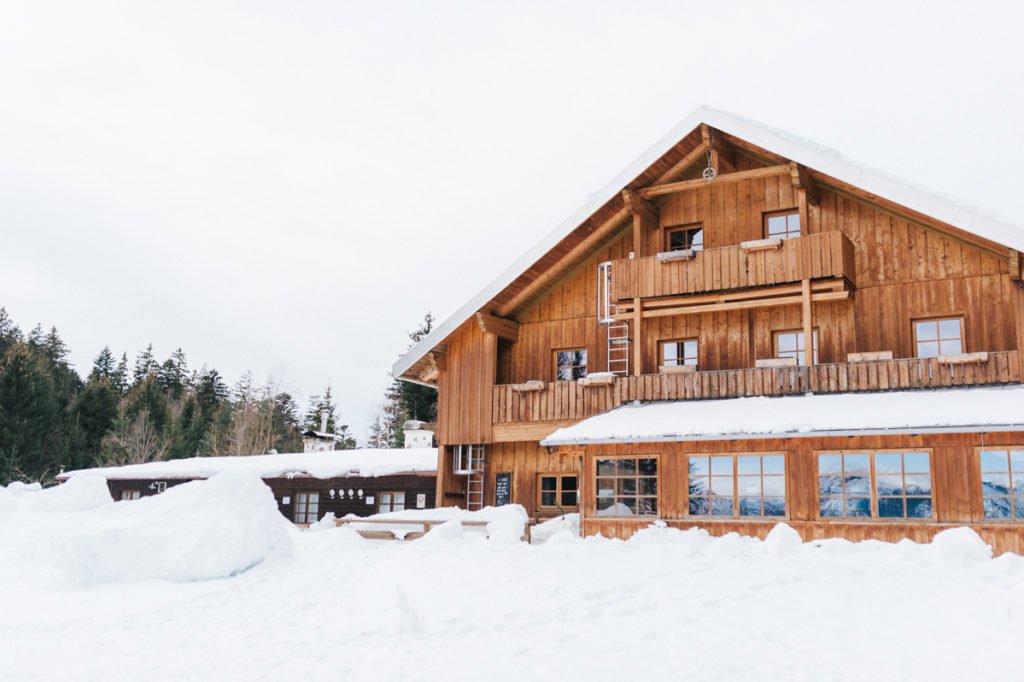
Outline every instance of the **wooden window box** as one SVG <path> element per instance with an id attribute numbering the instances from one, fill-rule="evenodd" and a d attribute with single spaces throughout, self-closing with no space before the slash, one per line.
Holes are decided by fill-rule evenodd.
<path id="1" fill-rule="evenodd" d="M 767 238 L 769 239 L 752 240 L 741 242 L 740 247 L 745 253 L 772 250 L 778 250 L 781 246 L 783 240 L 776 238 Z"/>
<path id="2" fill-rule="evenodd" d="M 893 360 L 893 352 L 888 350 L 886 351 L 860 352 L 848 353 L 848 362 L 853 363 L 861 362 L 882 361 Z"/>
<path id="3" fill-rule="evenodd" d="M 691 260 L 695 258 L 695 251 L 691 249 L 686 249 L 684 250 L 680 250 L 665 252 L 658 252 L 655 259 L 659 262 L 672 262 L 682 260 Z"/>
<path id="4" fill-rule="evenodd" d="M 512 389 L 514 392 L 521 393 L 535 392 L 544 390 L 546 384 L 542 381 L 536 380 L 531 380 L 524 383 L 516 384 L 512 385 Z"/>
<path id="5" fill-rule="evenodd" d="M 615 380 L 615 375 L 611 373 L 593 373 L 579 380 L 580 385 L 589 387 L 594 386 L 608 386 L 613 384 Z"/>
<path id="6" fill-rule="evenodd" d="M 958 365 L 959 364 L 979 364 L 987 362 L 989 357 L 987 352 L 976 352 L 972 353 L 965 353 L 950 355 L 939 356 L 937 359 L 940 364 Z"/>
<path id="7" fill-rule="evenodd" d="M 765 358 L 757 359 L 755 364 L 757 368 L 768 368 L 791 367 L 796 367 L 798 364 L 797 359 L 793 357 L 784 357 L 782 358 Z"/>
<path id="8" fill-rule="evenodd" d="M 677 365 L 667 366 L 663 365 L 659 367 L 659 373 L 667 375 L 686 374 L 691 374 L 697 372 L 697 367 L 694 365 Z"/>

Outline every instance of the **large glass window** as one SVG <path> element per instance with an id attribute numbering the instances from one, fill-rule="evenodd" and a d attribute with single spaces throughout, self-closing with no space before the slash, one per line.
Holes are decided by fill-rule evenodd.
<path id="1" fill-rule="evenodd" d="M 698 343 L 697 339 L 686 339 L 682 340 L 663 341 L 661 344 L 662 354 L 662 366 L 681 366 L 686 365 L 697 366 L 698 362 Z"/>
<path id="2" fill-rule="evenodd" d="M 703 229 L 702 224 L 697 224 L 665 228 L 665 250 L 669 251 L 692 250 L 696 251 L 703 250 Z"/>
<path id="3" fill-rule="evenodd" d="M 804 335 L 802 331 L 793 330 L 774 332 L 775 357 L 782 358 L 792 357 L 796 359 L 797 364 L 803 364 L 805 360 L 805 346 Z M 812 330 L 812 347 L 813 363 L 818 364 L 818 339 L 817 330 Z"/>
<path id="4" fill-rule="evenodd" d="M 1019 448 L 983 449 L 980 453 L 980 463 L 982 494 L 984 517 L 988 519 L 1024 519 L 1024 447 Z"/>
<path id="5" fill-rule="evenodd" d="M 799 237 L 801 233 L 800 216 L 798 211 L 792 210 L 764 214 L 765 226 L 765 237 L 770 238 L 787 239 Z"/>
<path id="6" fill-rule="evenodd" d="M 689 478 L 689 514 L 695 516 L 784 516 L 786 512 L 785 491 L 785 457 L 781 454 L 764 455 L 740 454 L 736 455 L 704 455 L 690 456 L 688 464 Z"/>
<path id="7" fill-rule="evenodd" d="M 930 457 L 928 452 L 914 451 L 910 452 L 873 452 L 819 453 L 818 461 L 820 517 L 863 518 L 932 518 Z"/>
<path id="8" fill-rule="evenodd" d="M 587 349 L 567 349 L 555 351 L 556 379 L 560 381 L 566 381 L 575 380 L 583 378 L 587 375 Z"/>
<path id="9" fill-rule="evenodd" d="M 960 354 L 964 352 L 964 347 L 962 329 L 962 322 L 960 318 L 943 318 L 939 319 L 918 320 L 914 321 L 914 333 L 916 348 L 916 356 L 920 358 L 930 358 L 934 357 Z"/>
<path id="10" fill-rule="evenodd" d="M 615 458 L 613 459 L 597 459 L 596 464 L 596 514 L 609 516 L 657 515 L 658 505 L 657 458 Z"/>
<path id="11" fill-rule="evenodd" d="M 578 487 L 576 475 L 548 474 L 541 474 L 539 478 L 539 507 L 547 509 L 574 510 L 577 506 L 577 491 Z"/>
<path id="12" fill-rule="evenodd" d="M 319 519 L 318 507 L 319 505 L 319 494 L 316 492 L 301 492 L 296 494 L 295 498 L 293 519 L 295 523 L 316 523 Z"/>

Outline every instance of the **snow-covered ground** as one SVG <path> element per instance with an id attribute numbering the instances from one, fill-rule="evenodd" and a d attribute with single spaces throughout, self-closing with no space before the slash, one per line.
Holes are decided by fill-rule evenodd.
<path id="1" fill-rule="evenodd" d="M 536 529 L 537 545 L 511 539 L 517 509 L 493 512 L 492 536 L 460 530 L 458 516 L 416 542 L 369 541 L 342 527 L 300 533 L 279 515 L 267 489 L 252 474 L 231 473 L 177 487 L 157 497 L 114 503 L 103 500 L 95 480 L 77 479 L 58 490 L 0 489 L 0 679 L 5 680 L 471 680 L 815 680 L 930 680 L 1017 679 L 1017 655 L 1024 626 L 1024 560 L 1011 554 L 992 560 L 986 546 L 967 529 L 948 530 L 932 545 L 830 542 L 801 544 L 789 528 L 778 526 L 767 542 L 651 527 L 628 542 L 573 537 L 571 517 Z"/>

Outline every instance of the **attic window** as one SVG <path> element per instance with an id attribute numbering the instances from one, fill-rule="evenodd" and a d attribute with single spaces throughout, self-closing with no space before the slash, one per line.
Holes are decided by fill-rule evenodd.
<path id="1" fill-rule="evenodd" d="M 687 250 L 703 250 L 703 231 L 702 222 L 688 225 L 669 227 L 665 228 L 665 239 L 664 250 L 668 252 Z"/>
<path id="2" fill-rule="evenodd" d="M 801 233 L 800 216 L 798 211 L 793 209 L 784 211 L 769 213 L 764 214 L 765 230 L 765 237 L 769 239 L 787 239 L 800 237 Z"/>

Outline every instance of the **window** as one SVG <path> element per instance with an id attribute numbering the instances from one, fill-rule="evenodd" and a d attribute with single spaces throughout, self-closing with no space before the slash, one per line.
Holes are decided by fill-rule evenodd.
<path id="1" fill-rule="evenodd" d="M 319 519 L 318 509 L 319 503 L 319 494 L 316 492 L 299 492 L 295 498 L 293 519 L 295 523 L 316 523 Z"/>
<path id="2" fill-rule="evenodd" d="M 698 343 L 697 339 L 686 339 L 682 340 L 665 341 L 661 343 L 662 353 L 662 366 L 681 366 L 686 365 L 697 366 L 698 362 Z"/>
<path id="3" fill-rule="evenodd" d="M 556 375 L 556 380 L 563 381 L 575 380 L 583 378 L 587 375 L 587 349 L 567 349 L 555 351 Z"/>
<path id="4" fill-rule="evenodd" d="M 790 239 L 801 236 L 801 228 L 799 211 L 791 210 L 772 213 L 767 213 L 764 215 L 765 227 L 765 234 L 766 238 Z"/>
<path id="5" fill-rule="evenodd" d="M 818 455 L 820 517 L 871 518 L 932 518 L 930 459 L 928 452 L 913 452 L 871 452 L 823 453 Z"/>
<path id="6" fill-rule="evenodd" d="M 1024 447 L 1012 449 L 986 449 L 980 451 L 980 464 L 983 506 L 985 519 L 1024 519 Z"/>
<path id="7" fill-rule="evenodd" d="M 120 494 L 120 500 L 124 501 L 140 499 L 142 493 L 138 490 L 122 490 Z"/>
<path id="8" fill-rule="evenodd" d="M 383 513 L 397 511 L 403 511 L 405 508 L 405 492 L 381 492 L 379 495 L 378 512 Z"/>
<path id="9" fill-rule="evenodd" d="M 774 333 L 775 357 L 782 358 L 792 357 L 796 359 L 797 364 L 804 365 L 805 357 L 804 333 L 800 331 L 780 331 Z M 818 341 L 817 330 L 813 330 L 812 335 L 812 345 L 813 363 L 818 364 Z"/>
<path id="10" fill-rule="evenodd" d="M 578 497 L 577 491 L 578 485 L 576 475 L 543 474 L 538 477 L 540 481 L 539 490 L 539 507 L 549 509 L 576 509 Z"/>
<path id="11" fill-rule="evenodd" d="M 701 223 L 683 226 L 669 227 L 665 228 L 665 241 L 664 250 L 670 252 L 684 250 L 692 250 L 696 251 L 703 250 L 703 228 Z"/>
<path id="12" fill-rule="evenodd" d="M 729 517 L 750 516 L 784 516 L 786 512 L 785 485 L 785 456 L 781 454 L 761 455 L 745 455 L 728 455 L 690 456 L 688 464 L 689 476 L 689 514 L 695 516 L 725 516 Z"/>
<path id="13" fill-rule="evenodd" d="M 597 459 L 596 464 L 597 472 L 596 511 L 597 515 L 608 516 L 656 515 L 658 507 L 657 458 L 615 458 L 613 459 Z"/>
<path id="14" fill-rule="evenodd" d="M 920 358 L 929 358 L 950 355 L 956 355 L 964 352 L 964 346 L 962 332 L 962 320 L 958 318 L 949 318 L 921 320 L 914 321 L 914 335 L 916 347 L 916 356 Z"/>

